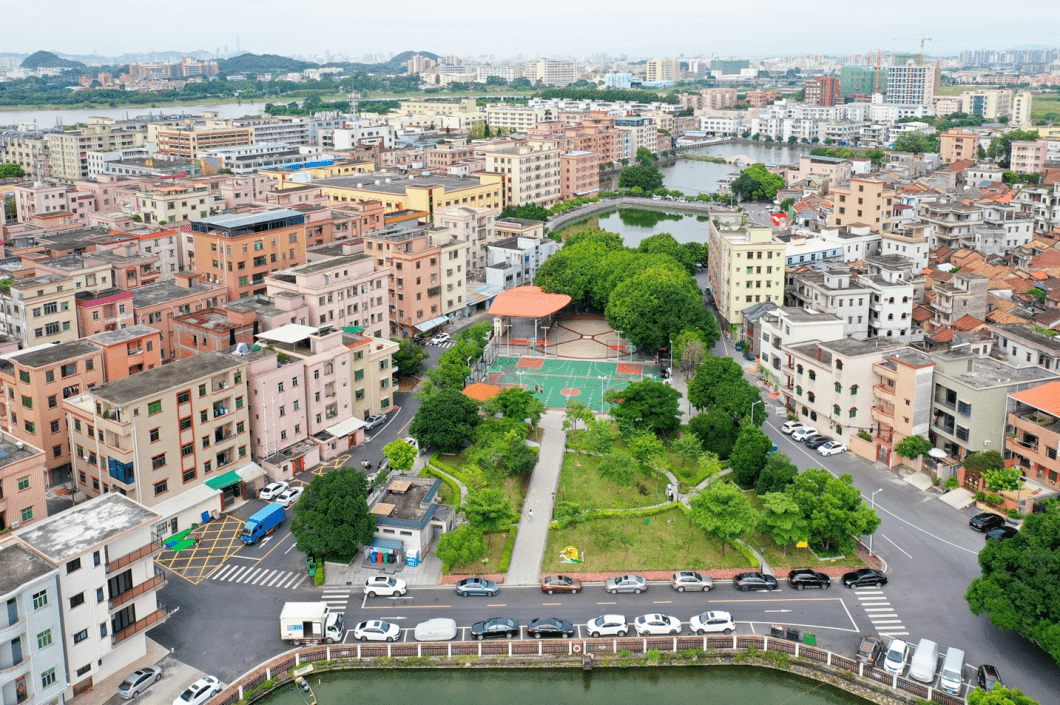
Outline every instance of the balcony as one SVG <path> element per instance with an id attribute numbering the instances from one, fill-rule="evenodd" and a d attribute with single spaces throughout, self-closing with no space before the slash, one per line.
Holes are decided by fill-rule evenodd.
<path id="1" fill-rule="evenodd" d="M 883 406 L 873 406 L 871 410 L 871 415 L 874 420 L 884 424 L 893 425 L 894 419 L 893 411 L 887 411 Z"/>
<path id="2" fill-rule="evenodd" d="M 881 384 L 873 386 L 874 393 L 877 398 L 883 401 L 891 403 L 893 405 L 896 401 L 896 396 L 894 392 L 894 387 L 890 387 L 886 385 Z"/>
<path id="3" fill-rule="evenodd" d="M 934 399 L 934 403 L 939 406 L 955 411 L 956 409 L 956 403 L 955 399 L 952 401 L 948 400 L 943 397 L 936 396 Z"/>
<path id="4" fill-rule="evenodd" d="M 154 569 L 154 576 L 148 580 L 110 599 L 108 604 L 111 611 L 117 608 L 131 600 L 149 591 L 162 587 L 168 583 L 165 572 L 156 566 Z"/>
<path id="5" fill-rule="evenodd" d="M 897 368 L 894 362 L 889 361 L 887 362 L 873 364 L 872 368 L 873 372 L 880 375 L 882 378 L 897 381 Z"/>
<path id="6" fill-rule="evenodd" d="M 152 541 L 148 544 L 136 550 L 107 563 L 106 568 L 108 573 L 114 572 L 123 568 L 140 559 L 151 556 L 163 549 L 162 543 L 153 537 Z"/>
<path id="7" fill-rule="evenodd" d="M 0 629 L 0 644 L 6 643 L 11 641 L 16 637 L 21 635 L 26 632 L 26 617 L 24 616 L 18 620 Z"/>
<path id="8" fill-rule="evenodd" d="M 131 625 L 117 632 L 112 635 L 112 644 L 116 645 L 131 636 L 152 626 L 160 623 L 168 618 L 170 611 L 166 605 L 160 601 L 157 601 L 158 609 Z"/>
<path id="9" fill-rule="evenodd" d="M 1008 436 L 1005 440 L 1007 448 L 1015 453 L 1022 451 L 1027 451 L 1035 453 L 1039 453 L 1039 443 L 1037 439 L 1032 440 L 1028 437 L 1017 434 Z"/>

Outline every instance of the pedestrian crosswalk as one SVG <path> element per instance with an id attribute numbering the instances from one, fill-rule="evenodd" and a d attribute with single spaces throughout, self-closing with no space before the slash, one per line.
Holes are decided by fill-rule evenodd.
<path id="1" fill-rule="evenodd" d="M 446 349 L 452 347 L 456 342 L 451 340 L 449 342 L 441 343 L 435 344 L 437 343 L 429 343 L 429 345 L 442 349 Z"/>
<path id="2" fill-rule="evenodd" d="M 349 601 L 351 591 L 346 588 L 333 588 L 331 589 L 325 588 L 321 599 L 328 604 L 329 608 L 333 611 L 341 612 L 345 610 Z"/>
<path id="3" fill-rule="evenodd" d="M 895 637 L 909 635 L 902 622 L 881 589 L 856 589 L 855 592 L 869 620 L 881 636 Z"/>
<path id="4" fill-rule="evenodd" d="M 209 580 L 247 585 L 253 585 L 283 589 L 296 589 L 302 586 L 309 577 L 307 572 L 296 572 L 229 564 L 223 564 L 209 576 Z"/>

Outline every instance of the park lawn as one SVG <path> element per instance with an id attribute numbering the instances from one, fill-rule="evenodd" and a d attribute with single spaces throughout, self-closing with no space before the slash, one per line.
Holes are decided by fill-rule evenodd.
<path id="1" fill-rule="evenodd" d="M 1054 94 L 1050 96 L 1034 95 L 1032 102 L 1032 119 L 1043 119 L 1047 113 L 1060 113 L 1060 95 Z"/>
<path id="2" fill-rule="evenodd" d="M 660 570 L 746 568 L 747 561 L 743 554 L 730 546 L 722 557 L 721 544 L 691 524 L 686 514 L 679 509 L 673 509 L 648 517 L 601 517 L 565 529 L 555 528 L 550 529 L 542 570 L 546 572 L 610 572 Z M 566 547 L 572 545 L 585 554 L 583 564 L 562 563 L 559 554 Z M 628 547 L 619 538 L 624 536 L 628 538 Z"/>
<path id="3" fill-rule="evenodd" d="M 757 531 L 745 537 L 746 543 L 760 550 L 764 547 L 764 553 L 767 563 L 774 568 L 825 568 L 833 566 L 848 567 L 861 567 L 867 565 L 855 555 L 848 555 L 843 558 L 834 560 L 819 560 L 809 549 L 799 548 L 792 546 L 787 547 L 786 554 L 784 547 L 778 545 L 765 533 Z M 763 512 L 763 503 L 754 490 L 748 490 L 744 491 L 758 511 Z"/>
<path id="4" fill-rule="evenodd" d="M 689 482 L 698 474 L 699 468 L 697 462 L 688 462 L 679 458 L 670 451 L 669 443 L 682 435 L 691 433 L 688 425 L 681 425 L 678 431 L 674 433 L 672 437 L 663 439 L 666 449 L 663 455 L 663 462 L 672 473 L 681 481 Z M 589 450 L 584 444 L 585 429 L 567 431 L 568 447 L 576 449 Z M 613 444 L 612 448 L 616 452 L 628 453 L 629 444 L 624 438 L 618 438 Z"/>
<path id="5" fill-rule="evenodd" d="M 638 472 L 633 482 L 624 487 L 600 476 L 597 469 L 601 462 L 600 456 L 566 453 L 556 496 L 557 502 L 566 501 L 580 504 L 583 509 L 610 509 L 643 507 L 666 502 L 665 487 L 665 478 L 656 478 Z M 643 495 L 638 486 L 643 487 L 648 493 Z"/>
<path id="6" fill-rule="evenodd" d="M 491 533 L 483 534 L 483 540 L 487 543 L 488 549 L 486 556 L 487 562 L 478 561 L 470 563 L 453 565 L 447 573 L 454 575 L 478 575 L 498 573 L 502 555 L 509 535 L 509 531 L 492 532 L 492 545 L 490 545 Z"/>
<path id="7" fill-rule="evenodd" d="M 510 501 L 514 511 L 520 514 L 529 484 L 530 477 L 523 478 L 505 477 L 495 477 L 486 484 L 490 487 L 498 487 L 504 490 Z M 465 448 L 460 453 L 453 455 L 439 454 L 438 458 L 446 467 L 439 466 L 441 470 L 448 472 L 468 486 L 469 490 L 473 490 L 472 483 L 468 481 L 464 468 L 468 464 L 467 455 L 469 448 Z"/>

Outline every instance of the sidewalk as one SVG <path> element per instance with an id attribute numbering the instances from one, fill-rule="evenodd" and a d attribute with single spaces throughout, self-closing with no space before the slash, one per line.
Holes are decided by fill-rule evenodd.
<path id="1" fill-rule="evenodd" d="M 537 585 L 540 580 L 541 568 L 547 543 L 550 520 L 565 453 L 566 435 L 562 428 L 564 413 L 559 411 L 550 411 L 545 414 L 540 423 L 543 432 L 538 463 L 534 470 L 523 508 L 524 512 L 520 522 L 510 565 L 504 583 L 508 585 Z M 531 520 L 529 513 L 532 509 L 535 515 Z"/>

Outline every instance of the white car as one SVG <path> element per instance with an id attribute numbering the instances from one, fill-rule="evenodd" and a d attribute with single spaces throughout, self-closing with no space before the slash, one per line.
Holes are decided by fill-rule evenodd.
<path id="1" fill-rule="evenodd" d="M 201 705 L 209 700 L 216 694 L 223 690 L 221 684 L 217 678 L 212 676 L 206 676 L 196 681 L 185 689 L 178 698 L 173 701 L 173 705 Z"/>
<path id="2" fill-rule="evenodd" d="M 420 452 L 420 449 L 418 440 L 412 437 L 406 437 L 402 439 L 408 444 L 415 450 L 416 450 L 417 454 Z"/>
<path id="3" fill-rule="evenodd" d="M 450 342 L 451 338 L 449 334 L 442 332 L 444 333 L 439 333 L 432 337 L 428 342 L 433 345 L 439 345 Z"/>
<path id="4" fill-rule="evenodd" d="M 675 617 L 655 613 L 657 614 L 648 614 L 637 617 L 634 624 L 639 636 L 650 635 L 675 635 L 680 633 L 682 629 L 682 625 L 681 621 Z"/>
<path id="5" fill-rule="evenodd" d="M 801 422 L 792 420 L 785 423 L 780 429 L 783 434 L 789 435 L 799 428 L 805 426 L 805 424 Z"/>
<path id="6" fill-rule="evenodd" d="M 353 631 L 354 638 L 363 642 L 372 641 L 381 641 L 392 642 L 396 640 L 400 634 L 400 627 L 396 624 L 380 620 L 370 620 L 357 624 Z"/>
<path id="7" fill-rule="evenodd" d="M 305 486 L 298 486 L 287 489 L 276 498 L 275 502 L 281 505 L 285 508 L 290 508 L 301 497 L 305 490 Z"/>
<path id="8" fill-rule="evenodd" d="M 794 430 L 791 435 L 792 440 L 800 442 L 809 436 L 818 434 L 817 429 L 809 426 L 803 426 Z"/>
<path id="9" fill-rule="evenodd" d="M 817 453 L 823 456 L 829 456 L 844 452 L 847 450 L 846 444 L 836 441 L 830 441 L 825 443 L 817 448 Z"/>
<path id="10" fill-rule="evenodd" d="M 901 676 L 908 662 L 911 649 L 911 646 L 901 639 L 894 639 L 891 643 L 884 659 L 883 668 L 886 672 Z"/>
<path id="11" fill-rule="evenodd" d="M 627 632 L 628 626 L 625 617 L 621 615 L 608 614 L 602 616 L 590 621 L 586 624 L 586 629 L 591 637 L 596 638 L 603 636 L 625 636 Z"/>
<path id="12" fill-rule="evenodd" d="M 364 586 L 364 593 L 369 597 L 376 597 L 377 595 L 400 596 L 404 595 L 407 591 L 407 585 L 405 580 L 396 578 L 389 576 L 383 575 L 381 576 L 373 576 L 366 580 Z"/>
<path id="13" fill-rule="evenodd" d="M 457 633 L 457 626 L 455 620 L 446 618 L 435 618 L 417 625 L 414 632 L 414 638 L 418 641 L 424 642 L 439 641 L 447 641 L 455 638 Z"/>
<path id="14" fill-rule="evenodd" d="M 280 481 L 271 483 L 262 489 L 259 494 L 259 499 L 266 501 L 273 501 L 290 487 L 289 483 Z"/>
<path id="15" fill-rule="evenodd" d="M 693 617 L 689 620 L 689 626 L 691 631 L 699 635 L 720 632 L 727 635 L 732 633 L 735 629 L 735 624 L 729 612 L 721 611 L 713 611 L 700 614 Z"/>

